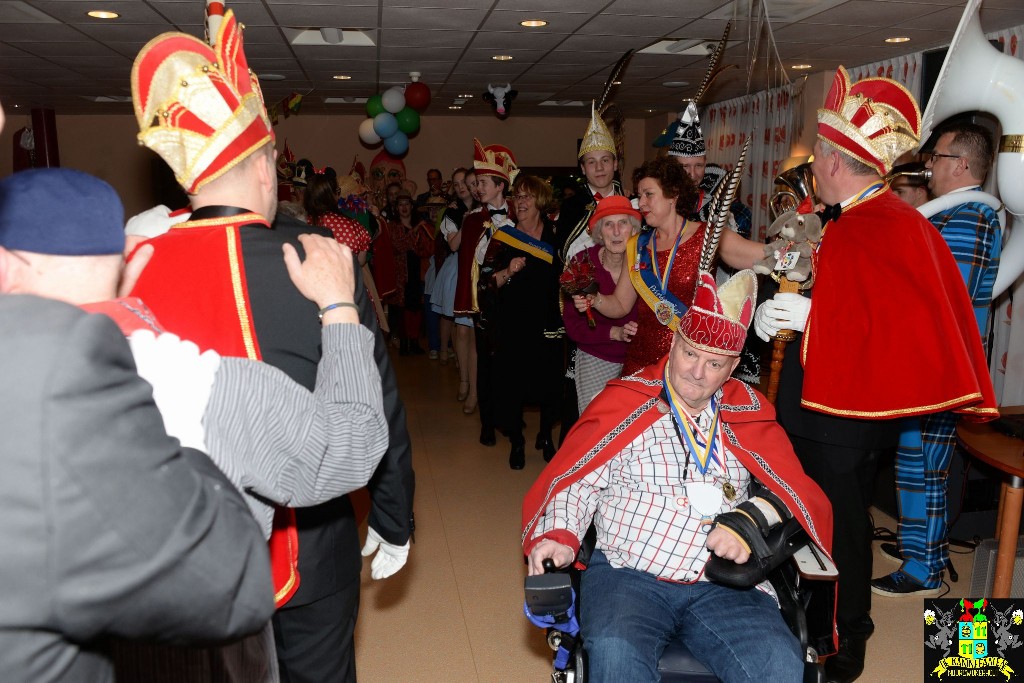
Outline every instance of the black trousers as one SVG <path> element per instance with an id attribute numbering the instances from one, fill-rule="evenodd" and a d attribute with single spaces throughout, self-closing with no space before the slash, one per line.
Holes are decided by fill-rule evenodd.
<path id="1" fill-rule="evenodd" d="M 356 683 L 356 666 L 353 637 L 358 610 L 360 581 L 358 577 L 339 591 L 314 602 L 290 608 L 286 606 L 276 612 L 273 618 L 273 626 L 282 683 Z"/>
<path id="2" fill-rule="evenodd" d="M 851 448 L 823 443 L 791 435 L 790 440 L 805 471 L 821 488 L 832 504 L 833 512 L 833 558 L 839 572 L 836 612 L 837 624 L 841 634 L 868 637 L 874 629 L 869 615 L 871 603 L 870 583 L 872 576 L 872 529 L 868 509 L 871 503 L 878 460 L 882 451 Z"/>
<path id="3" fill-rule="evenodd" d="M 487 332 L 478 326 L 475 330 L 474 336 L 477 353 L 477 388 L 479 413 L 482 429 L 494 429 L 498 426 L 495 412 L 494 393 L 493 358 L 487 339 Z"/>

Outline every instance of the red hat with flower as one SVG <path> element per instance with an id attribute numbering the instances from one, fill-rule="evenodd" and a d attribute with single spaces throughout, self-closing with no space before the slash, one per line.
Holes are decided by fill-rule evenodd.
<path id="1" fill-rule="evenodd" d="M 705 271 L 700 272 L 693 304 L 680 319 L 677 332 L 692 346 L 707 352 L 738 357 L 745 341 L 748 327 L 752 319 L 756 306 L 757 280 L 753 270 L 741 270 L 718 287 L 713 275 Z"/>

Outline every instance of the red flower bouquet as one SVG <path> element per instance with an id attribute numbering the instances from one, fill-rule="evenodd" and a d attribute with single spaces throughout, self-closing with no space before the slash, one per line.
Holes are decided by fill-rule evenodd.
<path id="1" fill-rule="evenodd" d="M 562 291 L 569 296 L 595 294 L 598 290 L 598 283 L 595 276 L 596 268 L 588 258 L 572 260 L 560 276 L 559 280 Z M 587 317 L 588 325 L 591 329 L 595 328 L 596 324 L 591 311 L 591 304 L 588 299 L 585 313 Z"/>

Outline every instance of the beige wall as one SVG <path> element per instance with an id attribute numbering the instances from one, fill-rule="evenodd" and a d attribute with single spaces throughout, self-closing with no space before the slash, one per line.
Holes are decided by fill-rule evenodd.
<path id="1" fill-rule="evenodd" d="M 571 166 L 575 164 L 576 142 L 584 133 L 587 123 L 585 116 L 566 118 L 518 118 L 513 116 L 503 122 L 493 117 L 423 117 L 420 132 L 410 140 L 410 149 L 405 159 L 408 174 L 424 192 L 429 167 L 439 167 L 446 174 L 456 167 L 472 163 L 472 139 L 475 135 L 485 144 L 500 143 L 512 148 L 522 166 Z M 129 217 L 153 204 L 151 184 L 153 153 L 137 144 L 135 119 L 130 115 L 57 116 L 57 133 L 61 166 L 89 172 L 111 183 L 120 193 Z M 381 148 L 367 148 L 358 141 L 357 128 L 365 116 L 300 115 L 281 120 L 275 128 L 278 149 L 283 149 L 285 139 L 295 155 L 308 158 L 317 166 L 332 165 L 341 172 L 347 172 L 356 153 L 367 166 Z M 633 168 L 643 160 L 649 145 L 645 121 L 640 118 L 626 121 L 626 156 L 623 176 L 627 178 Z M 0 136 L 0 178 L 12 171 L 12 140 L 14 132 L 30 124 L 30 116 L 9 113 L 7 124 Z"/>

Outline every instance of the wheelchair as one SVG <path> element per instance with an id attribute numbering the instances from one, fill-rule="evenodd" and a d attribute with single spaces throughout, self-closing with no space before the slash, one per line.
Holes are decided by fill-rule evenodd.
<path id="1" fill-rule="evenodd" d="M 819 661 L 820 656 L 835 653 L 832 638 L 833 592 L 834 582 L 837 577 L 833 566 L 817 552 L 803 528 L 796 519 L 791 519 L 769 533 L 767 544 L 776 550 L 767 578 L 775 588 L 784 620 L 800 643 L 804 653 L 804 683 L 826 683 L 824 668 Z M 545 560 L 545 575 L 527 576 L 524 586 L 526 600 L 524 609 L 535 625 L 547 624 L 547 643 L 554 652 L 552 683 L 587 683 L 587 661 L 575 615 L 575 597 L 578 593 L 579 572 L 571 569 L 556 571 L 552 560 Z M 697 659 L 679 638 L 670 642 L 659 660 L 658 669 L 662 683 L 718 683 L 719 679 Z M 752 586 L 762 578 L 747 571 L 734 571 L 744 567 L 712 555 L 704 572 L 715 580 L 737 587 Z M 577 565 L 585 566 L 595 543 L 595 530 L 591 527 L 582 543 Z M 808 607 L 813 598 L 818 603 L 809 624 Z"/>

